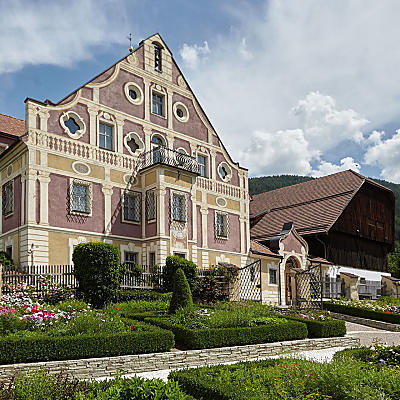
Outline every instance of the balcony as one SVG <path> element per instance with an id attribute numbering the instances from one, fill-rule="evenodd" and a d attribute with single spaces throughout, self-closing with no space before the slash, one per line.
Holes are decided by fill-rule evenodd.
<path id="1" fill-rule="evenodd" d="M 190 172 L 197 175 L 199 174 L 199 169 L 197 161 L 195 158 L 183 153 L 178 152 L 174 150 L 161 146 L 150 151 L 143 153 L 138 157 L 137 164 L 137 172 L 142 170 L 158 164 L 164 165 L 177 168 L 184 171 Z"/>

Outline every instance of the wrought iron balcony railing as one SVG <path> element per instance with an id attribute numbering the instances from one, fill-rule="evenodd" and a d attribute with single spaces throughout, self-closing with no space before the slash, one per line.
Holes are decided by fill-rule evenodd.
<path id="1" fill-rule="evenodd" d="M 154 165 L 158 164 L 162 164 L 174 167 L 197 174 L 199 174 L 199 167 L 196 159 L 186 154 L 161 146 L 149 151 L 141 154 L 138 159 L 137 164 L 137 170 L 139 171 Z"/>

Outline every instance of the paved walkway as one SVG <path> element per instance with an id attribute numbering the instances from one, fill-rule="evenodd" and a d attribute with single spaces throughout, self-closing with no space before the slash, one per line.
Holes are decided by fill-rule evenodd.
<path id="1" fill-rule="evenodd" d="M 348 334 L 349 335 L 360 338 L 361 346 L 370 346 L 375 343 L 379 343 L 389 345 L 400 345 L 400 332 L 395 332 L 382 330 L 370 327 L 349 322 L 346 322 L 346 326 Z"/>

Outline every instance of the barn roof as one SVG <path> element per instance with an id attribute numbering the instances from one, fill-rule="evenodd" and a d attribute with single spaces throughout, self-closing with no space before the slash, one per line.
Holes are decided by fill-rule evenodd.
<path id="1" fill-rule="evenodd" d="M 292 221 L 298 233 L 303 235 L 327 232 L 333 225 L 345 209 L 354 196 L 366 181 L 391 193 L 388 189 L 365 177 L 351 170 L 347 170 L 313 180 L 255 195 L 250 203 L 250 216 L 254 224 L 251 230 L 251 238 L 269 239 L 279 233 L 284 222 Z"/>
<path id="2" fill-rule="evenodd" d="M 266 256 L 277 258 L 281 258 L 281 257 L 278 253 L 274 252 L 268 247 L 261 244 L 251 239 L 250 244 L 250 249 L 253 254 L 261 255 Z"/>
<path id="3" fill-rule="evenodd" d="M 3 133 L 9 134 L 15 136 L 22 136 L 25 132 L 26 131 L 25 126 L 25 121 L 20 119 L 3 114 L 0 113 L 0 132 Z"/>

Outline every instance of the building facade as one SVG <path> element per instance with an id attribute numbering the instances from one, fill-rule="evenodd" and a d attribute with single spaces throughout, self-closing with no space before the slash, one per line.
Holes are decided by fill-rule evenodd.
<path id="1" fill-rule="evenodd" d="M 27 98 L 25 126 L 11 133 L 14 140 L 0 156 L 2 207 L 0 246 L 19 264 L 71 264 L 74 245 L 88 241 L 104 241 L 118 245 L 123 260 L 145 265 L 163 264 L 167 256 L 175 254 L 191 260 L 201 267 L 227 262 L 240 266 L 246 265 L 250 246 L 248 172 L 231 159 L 159 34 L 155 34 L 141 42 L 138 48 L 58 103 Z M 9 125 L 0 119 L 0 129 L 7 137 Z"/>

